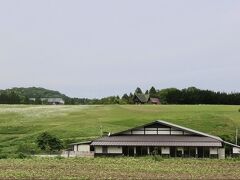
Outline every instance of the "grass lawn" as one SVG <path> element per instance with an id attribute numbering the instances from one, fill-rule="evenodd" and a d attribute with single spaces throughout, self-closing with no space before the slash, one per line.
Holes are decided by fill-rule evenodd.
<path id="1" fill-rule="evenodd" d="M 58 136 L 62 139 L 75 139 L 76 141 L 92 139 L 98 137 L 100 134 L 102 126 L 103 131 L 111 132 L 115 132 L 123 130 L 149 122 L 160 119 L 175 123 L 201 131 L 215 135 L 222 136 L 227 136 L 234 139 L 235 128 L 238 127 L 240 130 L 240 112 L 238 112 L 239 106 L 209 105 L 133 105 L 110 105 L 88 106 L 45 106 L 23 105 L 0 105 L 0 152 L 9 153 L 15 152 L 19 144 L 27 142 L 34 142 L 37 135 L 44 131 L 48 131 Z"/>
<path id="2" fill-rule="evenodd" d="M 240 179 L 240 160 L 229 160 L 207 159 L 163 159 L 160 161 L 155 161 L 149 157 L 143 158 L 71 158 L 67 159 L 47 158 L 19 159 L 5 159 L 0 160 L 0 179 L 77 179 Z"/>

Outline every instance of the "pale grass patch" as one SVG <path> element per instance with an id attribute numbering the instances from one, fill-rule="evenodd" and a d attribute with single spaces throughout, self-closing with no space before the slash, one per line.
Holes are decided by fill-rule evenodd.
<path id="1" fill-rule="evenodd" d="M 35 118 L 48 117 L 65 116 L 72 112 L 78 111 L 78 112 L 83 110 L 86 109 L 90 108 L 90 106 L 79 106 L 81 105 L 70 106 L 44 105 L 0 105 L 0 114 L 4 114 L 13 113 L 17 114 L 17 116 L 24 118 Z"/>

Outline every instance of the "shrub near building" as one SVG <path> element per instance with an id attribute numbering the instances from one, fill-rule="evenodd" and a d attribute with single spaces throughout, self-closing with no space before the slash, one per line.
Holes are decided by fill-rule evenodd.
<path id="1" fill-rule="evenodd" d="M 63 148 L 63 144 L 61 140 L 57 137 L 47 132 L 44 132 L 38 136 L 36 142 L 39 148 L 44 151 L 50 153 L 59 151 Z"/>

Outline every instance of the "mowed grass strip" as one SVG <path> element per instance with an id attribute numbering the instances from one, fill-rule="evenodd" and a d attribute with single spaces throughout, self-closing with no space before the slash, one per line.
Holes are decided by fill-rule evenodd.
<path id="1" fill-rule="evenodd" d="M 38 134 L 44 131 L 48 131 L 58 136 L 63 140 L 68 139 L 76 139 L 76 141 L 87 140 L 99 137 L 102 131 L 111 132 L 117 132 L 159 119 L 164 120 L 188 127 L 211 134 L 219 136 L 227 136 L 234 140 L 236 126 L 240 129 L 240 112 L 238 112 L 240 106 L 208 105 L 112 105 L 58 106 L 15 105 L 0 105 L 0 151 L 2 152 L 13 153 L 17 148 L 19 144 L 26 142 L 34 142 Z"/>
<path id="2" fill-rule="evenodd" d="M 67 159 L 47 158 L 17 159 L 10 159 L 0 160 L 0 179 L 49 179 L 161 179 L 159 178 L 166 179 L 239 179 L 240 175 L 240 160 L 228 160 L 206 159 L 198 160 L 200 159 L 164 159 L 160 161 L 155 161 L 150 157 L 146 157 L 144 158 L 71 158 Z"/>

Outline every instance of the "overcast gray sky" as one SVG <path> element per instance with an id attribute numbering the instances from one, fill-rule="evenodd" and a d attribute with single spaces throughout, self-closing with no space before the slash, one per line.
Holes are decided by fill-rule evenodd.
<path id="1" fill-rule="evenodd" d="M 234 0 L 155 0 L 94 0 L 37 0 L 0 0 L 0 89 L 22 86 L 38 86 L 58 90 L 70 96 L 83 97 L 99 97 L 120 94 L 132 91 L 138 86 L 145 89 L 153 85 L 158 88 L 174 87 L 181 88 L 192 86 L 207 89 L 226 91 L 240 91 L 240 0 Z"/>

